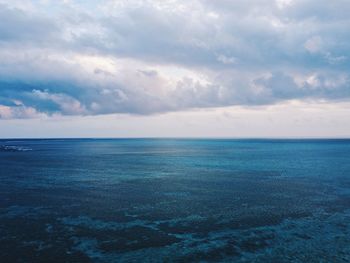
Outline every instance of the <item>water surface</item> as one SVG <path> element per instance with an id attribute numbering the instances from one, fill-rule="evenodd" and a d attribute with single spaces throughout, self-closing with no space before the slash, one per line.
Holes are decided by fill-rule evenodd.
<path id="1" fill-rule="evenodd" d="M 350 140 L 223 140 L 161 139 L 59 139 L 53 140 L 0 140 L 0 262 L 226 262 L 350 262 Z"/>

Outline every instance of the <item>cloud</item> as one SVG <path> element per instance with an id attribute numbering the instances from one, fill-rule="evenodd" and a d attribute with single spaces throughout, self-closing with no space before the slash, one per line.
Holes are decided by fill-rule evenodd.
<path id="1" fill-rule="evenodd" d="M 309 0 L 275 1 L 181 0 L 87 1 L 0 1 L 0 36 L 0 94 L 1 118 L 12 118 L 59 114 L 64 115 L 92 115 L 113 113 L 150 114 L 198 108 L 211 108 L 236 105 L 248 106 L 267 105 L 289 100 L 325 100 L 331 101 L 350 100 L 349 54 L 350 2 L 342 0 L 337 2 Z M 21 102 L 18 106 L 14 101 Z"/>
<path id="2" fill-rule="evenodd" d="M 22 105 L 18 105 L 10 107 L 8 106 L 0 105 L 0 119 L 5 119 L 24 118 L 33 118 L 44 117 L 47 115 L 39 113 L 38 114 L 37 110 L 31 107 L 27 107 Z"/>
<path id="3" fill-rule="evenodd" d="M 8 43 L 29 43 L 33 41 L 34 43 L 39 41 L 43 42 L 50 38 L 54 38 L 54 34 L 56 34 L 59 30 L 55 22 L 50 20 L 49 18 L 43 17 L 38 14 L 27 14 L 24 10 L 16 9 L 11 8 L 4 4 L 0 3 L 0 17 L 1 21 L 3 21 L 0 25 L 0 38 L 1 44 Z"/>

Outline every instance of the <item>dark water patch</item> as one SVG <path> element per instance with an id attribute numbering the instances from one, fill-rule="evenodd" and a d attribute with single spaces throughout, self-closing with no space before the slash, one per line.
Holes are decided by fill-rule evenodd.
<path id="1" fill-rule="evenodd" d="M 269 244 L 266 239 L 258 237 L 251 237 L 244 240 L 243 240 L 239 243 L 239 247 L 240 247 L 242 251 L 249 252 L 255 252 L 255 251 L 263 249 L 269 246 Z"/>
<path id="2" fill-rule="evenodd" d="M 350 209 L 350 195 L 346 195 L 348 196 L 340 196 L 332 200 L 326 201 L 323 203 L 322 204 L 324 207 L 325 211 L 329 213 L 342 212 L 346 210 Z"/>
<path id="3" fill-rule="evenodd" d="M 312 237 L 306 234 L 302 233 L 295 233 L 294 235 L 298 238 L 306 240 L 312 239 Z"/>
<path id="4" fill-rule="evenodd" d="M 125 231 L 120 231 L 116 234 L 114 239 L 105 241 L 100 243 L 99 248 L 107 252 L 115 251 L 119 252 L 136 250 L 141 249 L 167 246 L 180 241 L 181 240 L 173 236 L 160 231 L 145 227 L 136 226 L 123 230 Z"/>
<path id="5" fill-rule="evenodd" d="M 210 247 L 208 248 L 203 251 L 197 251 L 193 252 L 181 257 L 175 258 L 174 262 L 219 262 L 223 260 L 224 259 L 230 258 L 233 260 L 239 256 L 240 255 L 239 251 L 235 245 L 234 243 L 225 243 L 227 244 L 221 246 L 215 247 L 216 246 Z M 171 258 L 168 262 L 172 262 Z"/>
<path id="6" fill-rule="evenodd" d="M 48 218 L 33 219 L 17 217 L 15 218 L 8 218 L 0 220 L 1 227 L 0 232 L 1 237 L 0 242 L 1 252 L 0 254 L 2 262 L 33 262 L 33 258 L 37 262 L 72 262 L 72 260 L 76 260 L 80 262 L 90 262 L 86 256 L 79 252 L 75 252 L 70 249 L 74 244 L 70 240 L 69 232 L 63 231 L 63 228 L 56 224 L 55 220 L 51 220 Z M 49 221 L 52 226 L 51 231 L 47 231 L 47 225 Z"/>

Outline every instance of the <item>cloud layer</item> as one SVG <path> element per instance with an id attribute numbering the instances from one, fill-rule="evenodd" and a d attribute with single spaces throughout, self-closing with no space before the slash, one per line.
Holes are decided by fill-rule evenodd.
<path id="1" fill-rule="evenodd" d="M 45 115 L 90 115 L 116 113 L 149 114 L 198 108 L 221 107 L 235 105 L 267 105 L 289 100 L 349 101 L 350 96 L 350 30 L 350 2 L 345 0 L 333 1 L 299 0 L 254 0 L 250 1 L 208 0 L 161 0 L 49 1 L 0 1 L 0 53 L 0 118 L 27 118 Z"/>

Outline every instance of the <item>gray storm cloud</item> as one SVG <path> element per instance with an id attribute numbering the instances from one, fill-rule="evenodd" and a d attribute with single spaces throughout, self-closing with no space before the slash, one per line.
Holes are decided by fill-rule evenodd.
<path id="1" fill-rule="evenodd" d="M 44 115 L 58 114 L 67 115 L 90 115 L 114 113 L 149 114 L 197 108 L 218 107 L 236 105 L 267 105 L 289 100 L 350 100 L 349 60 L 350 52 L 350 16 L 350 2 L 345 0 L 335 1 L 297 0 L 262 1 L 195 0 L 161 1 L 91 1 L 87 4 L 80 1 L 14 1 L 10 3 L 0 0 L 0 92 L 0 118 L 27 118 Z"/>

